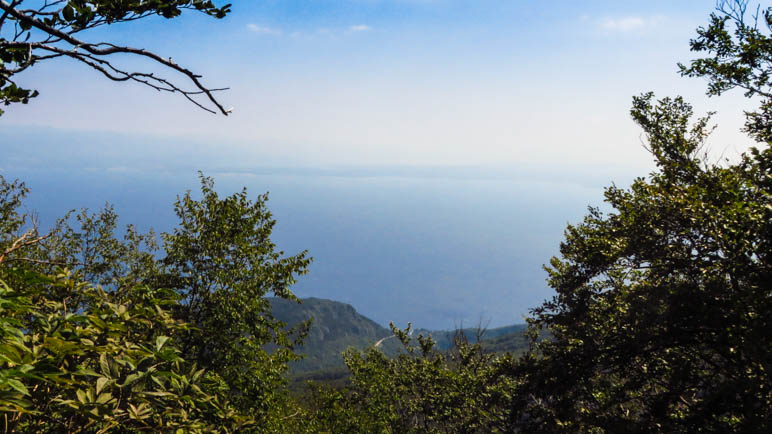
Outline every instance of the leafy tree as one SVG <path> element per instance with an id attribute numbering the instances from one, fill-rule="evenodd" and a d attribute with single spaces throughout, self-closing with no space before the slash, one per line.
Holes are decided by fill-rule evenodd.
<path id="1" fill-rule="evenodd" d="M 707 134 L 705 118 L 690 126 L 691 107 L 679 98 L 655 101 L 650 93 L 634 99 L 633 117 L 643 128 L 659 169 L 647 179 L 637 178 L 629 189 L 607 187 L 604 200 L 615 210 L 607 214 L 592 208 L 582 224 L 568 227 L 559 258 L 553 258 L 548 271 L 557 296 L 534 311 L 533 326 L 548 328 L 554 338 L 537 345 L 540 352 L 517 369 L 527 378 L 532 428 L 577 431 L 619 431 L 634 426 L 643 431 L 681 432 L 696 429 L 724 432 L 767 431 L 770 427 L 772 395 L 769 389 L 770 335 L 772 265 L 770 261 L 772 226 L 771 149 L 753 149 L 739 164 L 722 166 L 707 163 L 697 155 Z"/>
<path id="2" fill-rule="evenodd" d="M 172 316 L 169 309 L 177 304 L 177 296 L 172 290 L 155 290 L 145 287 L 109 292 L 93 286 L 63 270 L 51 277 L 30 273 L 22 273 L 23 284 L 11 289 L 0 277 L 0 410 L 4 415 L 5 431 L 17 432 L 103 432 L 116 429 L 139 432 L 182 431 L 208 432 L 213 430 L 232 432 L 243 430 L 255 421 L 250 417 L 239 414 L 228 400 L 227 392 L 217 374 L 208 373 L 183 359 L 175 338 L 190 327 Z M 2 277 L 22 272 L 3 269 Z"/>
<path id="3" fill-rule="evenodd" d="M 7 310 L 0 312 L 0 321 L 15 325 L 7 334 L 26 342 L 34 336 L 46 343 L 54 339 L 71 339 L 80 344 L 94 333 L 89 327 L 108 327 L 98 322 L 111 320 L 109 342 L 126 342 L 137 347 L 120 366 L 153 366 L 153 372 L 162 368 L 148 353 L 162 335 L 168 363 L 176 363 L 168 376 L 196 385 L 203 393 L 195 396 L 173 395 L 183 401 L 162 401 L 170 412 L 185 412 L 191 425 L 176 422 L 183 429 L 209 430 L 221 423 L 224 431 L 232 428 L 281 431 L 284 418 L 294 408 L 283 389 L 288 361 L 296 357 L 291 351 L 304 330 L 284 330 L 285 325 L 271 317 L 266 293 L 295 300 L 289 288 L 297 274 L 303 273 L 310 260 L 305 252 L 285 259 L 269 238 L 275 222 L 265 206 L 266 196 L 250 201 L 245 190 L 221 199 L 214 190 L 213 181 L 202 176 L 202 199 L 196 201 L 189 192 L 177 200 L 176 209 L 181 221 L 179 228 L 164 236 L 165 256 L 158 260 L 145 244 L 153 245 L 151 234 L 139 234 L 129 226 L 122 241 L 116 237 L 116 214 L 109 206 L 94 215 L 84 211 L 59 221 L 53 231 L 41 237 L 34 224 L 25 230 L 31 219 L 19 211 L 27 190 L 21 182 L 10 183 L 0 177 L 0 215 L 5 231 L 0 239 L 0 276 L 14 301 L 42 291 L 49 277 L 41 277 L 32 285 L 26 276 L 62 276 L 61 266 L 71 266 L 76 275 L 64 278 L 66 289 L 45 290 L 46 297 L 22 306 L 37 306 L 48 303 L 55 307 L 53 311 Z M 60 398 L 43 396 L 37 387 L 33 403 L 15 409 L 14 420 L 28 420 L 20 416 L 24 411 L 43 412 L 41 404 Z M 148 416 L 141 425 L 150 430 L 173 425 L 165 416 Z M 37 314 L 60 322 L 35 333 L 38 322 L 20 322 L 19 318 L 36 318 Z M 61 361 L 58 375 L 78 375 L 79 364 L 68 359 Z M 78 349 L 79 360 L 98 360 L 101 353 Z M 100 419 L 120 409 L 107 405 L 114 402 L 101 402 Z M 78 376 L 80 390 L 99 378 Z M 68 323 L 75 331 L 63 337 L 56 335 L 63 325 Z M 162 389 L 151 392 L 177 393 L 142 373 Z M 16 367 L 7 364 L 6 375 L 16 380 Z M 141 371 L 121 371 L 122 378 Z M 117 352 L 116 346 L 107 346 L 108 355 Z M 74 418 L 72 424 L 81 426 L 82 419 Z M 179 405 L 189 403 L 200 410 Z M 16 394 L 9 399 L 27 399 Z M 228 424 L 220 418 L 230 415 Z M 100 283 L 104 290 L 91 284 Z"/>
<path id="4" fill-rule="evenodd" d="M 614 209 L 607 214 L 594 207 L 581 224 L 568 226 L 559 258 L 552 258 L 548 271 L 556 296 L 534 311 L 533 328 L 548 328 L 553 338 L 542 343 L 512 371 L 523 380 L 519 403 L 528 416 L 517 425 L 524 430 L 609 431 L 631 430 L 666 432 L 708 431 L 721 432 L 766 432 L 772 429 L 771 350 L 772 323 L 772 150 L 767 142 L 743 155 L 738 163 L 710 163 L 702 150 L 710 130 L 707 117 L 691 123 L 692 108 L 680 98 L 655 100 L 651 93 L 634 98 L 632 116 L 643 129 L 658 169 L 647 178 L 637 178 L 628 190 L 612 186 L 605 190 L 605 201 Z M 755 30 L 738 21 L 743 15 L 714 16 L 709 29 L 699 29 L 700 38 L 692 43 L 695 50 L 714 52 L 715 58 L 695 60 L 685 73 L 711 78 L 709 93 L 718 94 L 734 86 L 747 88 L 749 97 L 760 93 L 756 90 L 769 85 L 769 65 L 758 56 L 770 47 Z M 747 133 L 760 141 L 772 137 L 766 118 L 770 101 L 766 99 L 758 112 L 748 113 Z M 735 20 L 737 40 L 732 39 L 724 29 L 728 20 Z M 770 8 L 763 15 L 770 23 Z M 745 7 L 745 2 L 736 2 L 735 7 Z"/>
<path id="5" fill-rule="evenodd" d="M 710 130 L 708 117 L 692 123 L 693 109 L 679 97 L 656 101 L 651 93 L 633 99 L 632 117 L 642 128 L 658 169 L 647 178 L 637 178 L 627 190 L 613 186 L 605 190 L 605 201 L 613 210 L 607 213 L 592 207 L 582 223 L 568 227 L 560 256 L 550 260 L 549 283 L 558 295 L 533 311 L 532 330 L 548 329 L 553 338 L 533 344 L 534 350 L 512 367 L 510 374 L 520 380 L 513 404 L 523 412 L 511 429 L 527 431 L 602 432 L 634 431 L 651 432 L 767 432 L 772 429 L 771 350 L 772 323 L 772 172 L 770 78 L 772 8 L 757 8 L 752 23 L 745 22 L 748 1 L 720 1 L 708 27 L 698 29 L 698 37 L 691 42 L 693 51 L 710 55 L 681 66 L 681 74 L 709 78 L 708 95 L 717 95 L 736 87 L 744 89 L 747 97 L 762 96 L 759 110 L 747 113 L 746 133 L 761 143 L 735 162 L 710 163 L 704 148 Z"/>
<path id="6" fill-rule="evenodd" d="M 21 87 L 15 81 L 14 76 L 41 62 L 59 58 L 69 58 L 88 66 L 112 81 L 130 81 L 142 84 L 159 91 L 181 94 L 194 104 L 209 112 L 230 113 L 213 97 L 213 92 L 224 89 L 212 89 L 202 84 L 199 75 L 173 61 L 171 57 L 165 57 L 144 49 L 114 44 L 108 41 L 88 43 L 80 34 L 102 26 L 131 22 L 154 16 L 159 16 L 170 19 L 180 16 L 183 10 L 194 10 L 216 18 L 224 18 L 230 11 L 230 4 L 217 7 L 212 0 L 142 0 L 130 1 L 108 0 L 0 0 L 0 100 L 5 106 L 14 103 L 26 103 L 32 98 L 38 95 L 37 91 Z M 193 85 L 193 89 L 186 89 L 177 84 L 175 79 L 165 77 L 153 71 L 133 71 L 115 62 L 115 54 L 125 54 L 147 60 L 167 71 L 181 75 Z M 209 108 L 195 98 L 204 96 L 214 108 Z"/>
<path id="7" fill-rule="evenodd" d="M 305 273 L 310 260 L 306 252 L 283 258 L 284 252 L 276 251 L 270 236 L 276 222 L 266 208 L 267 195 L 260 195 L 255 202 L 249 201 L 246 189 L 222 199 L 215 193 L 212 179 L 201 175 L 202 199 L 194 200 L 189 192 L 176 201 L 175 210 L 181 223 L 172 233 L 163 235 L 166 255 L 161 262 L 168 286 L 176 289 L 184 299 L 178 310 L 179 317 L 197 327 L 185 337 L 185 352 L 205 367 L 219 373 L 229 384 L 235 401 L 243 408 L 265 414 L 277 403 L 271 401 L 283 383 L 288 361 L 295 358 L 292 349 L 295 343 L 288 331 L 283 330 L 284 324 L 274 319 L 270 312 L 270 303 L 265 297 L 269 292 L 278 297 L 297 300 L 290 290 L 296 275 Z"/>
<path id="8" fill-rule="evenodd" d="M 24 183 L 17 180 L 12 182 L 6 181 L 4 177 L 0 174 L 0 264 L 16 250 L 23 248 L 25 244 L 36 238 L 37 232 L 34 230 L 30 230 L 22 234 L 20 232 L 28 222 L 29 216 L 19 213 L 18 211 L 28 191 Z"/>

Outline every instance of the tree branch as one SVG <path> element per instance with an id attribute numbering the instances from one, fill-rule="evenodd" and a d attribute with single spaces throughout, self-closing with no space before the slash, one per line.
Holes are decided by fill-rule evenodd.
<path id="1" fill-rule="evenodd" d="M 181 94 L 199 107 L 211 113 L 219 112 L 226 116 L 231 112 L 223 107 L 214 96 L 213 92 L 224 90 L 228 88 L 209 89 L 200 82 L 201 76 L 175 63 L 169 58 L 164 58 L 152 52 L 143 49 L 116 45 L 107 42 L 89 43 L 76 38 L 72 34 L 84 30 L 76 28 L 68 32 L 48 24 L 37 17 L 59 14 L 56 12 L 49 12 L 43 10 L 59 2 L 47 3 L 39 10 L 21 10 L 15 9 L 23 0 L 12 0 L 10 4 L 5 0 L 0 0 L 0 8 L 3 12 L 0 24 L 9 17 L 14 18 L 17 22 L 26 24 L 49 35 L 45 43 L 35 42 L 0 41 L 0 49 L 27 47 L 29 51 L 27 58 L 20 66 L 14 69 L 0 69 L 4 78 L 20 72 L 32 65 L 34 61 L 66 56 L 80 61 L 99 71 L 112 80 L 117 81 L 136 81 L 158 90 Z M 156 77 L 151 73 L 127 72 L 115 67 L 108 61 L 98 58 L 114 54 L 131 54 L 146 58 L 186 76 L 195 85 L 196 91 L 185 91 L 168 80 Z M 215 106 L 216 110 L 207 108 L 191 97 L 195 95 L 204 95 Z M 40 49 L 58 54 L 54 56 L 35 57 L 32 53 L 32 49 Z M 67 50 L 49 44 L 62 41 L 74 46 L 72 50 Z M 118 21 L 130 21 L 151 15 L 140 13 Z M 89 28 L 107 23 L 107 18 L 90 23 Z M 118 75 L 111 75 L 108 70 L 112 71 Z M 20 37 L 18 31 L 14 39 Z"/>
<path id="2" fill-rule="evenodd" d="M 30 237 L 34 237 L 37 232 L 34 228 L 30 229 L 18 238 L 12 242 L 10 247 L 6 248 L 0 256 L 0 264 L 3 263 L 7 256 L 16 251 L 22 248 L 39 243 L 40 242 L 51 236 L 51 233 L 41 236 L 29 239 Z"/>

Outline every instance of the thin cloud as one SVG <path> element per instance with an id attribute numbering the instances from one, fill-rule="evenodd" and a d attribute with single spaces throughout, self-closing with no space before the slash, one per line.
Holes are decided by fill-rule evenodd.
<path id="1" fill-rule="evenodd" d="M 655 16 L 646 18 L 642 17 L 626 17 L 615 19 L 605 19 L 599 23 L 601 28 L 605 30 L 623 32 L 642 30 L 655 27 L 661 24 L 665 21 L 665 17 L 661 16 Z"/>
<path id="2" fill-rule="evenodd" d="M 313 31 L 293 31 L 287 34 L 294 39 L 299 39 L 301 38 L 306 39 L 318 37 L 322 37 L 335 38 L 349 34 L 367 32 L 373 30 L 373 28 L 364 24 L 360 24 L 356 25 L 352 25 L 345 27 L 338 27 L 334 28 L 324 27 L 320 27 Z"/>
<path id="3" fill-rule="evenodd" d="M 647 26 L 647 20 L 639 17 L 624 17 L 626 18 L 614 19 L 608 19 L 602 22 L 601 27 L 607 30 L 622 31 L 627 31 L 638 30 L 643 28 Z"/>
<path id="4" fill-rule="evenodd" d="M 278 35 L 282 33 L 280 30 L 276 29 L 270 27 L 262 26 L 252 23 L 247 24 L 247 29 L 253 33 L 271 35 Z"/>

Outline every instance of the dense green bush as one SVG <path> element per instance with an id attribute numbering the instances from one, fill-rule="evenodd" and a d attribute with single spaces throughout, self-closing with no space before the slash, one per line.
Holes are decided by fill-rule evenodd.
<path id="1" fill-rule="evenodd" d="M 5 415 L 5 429 L 16 432 L 101 432 L 118 428 L 125 431 L 208 431 L 239 432 L 253 422 L 252 418 L 238 414 L 228 400 L 227 389 L 220 378 L 183 359 L 177 343 L 179 335 L 190 327 L 173 317 L 167 310 L 178 303 L 174 291 L 139 287 L 111 292 L 89 285 L 63 270 L 54 276 L 44 276 L 32 273 L 17 275 L 15 280 L 25 282 L 13 289 L 0 279 L 0 318 L 2 322 L 0 350 L 0 409 Z"/>

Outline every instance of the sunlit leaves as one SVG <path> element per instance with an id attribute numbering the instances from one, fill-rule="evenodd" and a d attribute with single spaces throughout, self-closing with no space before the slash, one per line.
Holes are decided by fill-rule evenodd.
<path id="1" fill-rule="evenodd" d="M 346 352 L 346 363 L 351 373 L 351 385 L 342 390 L 318 388 L 314 395 L 315 410 L 312 430 L 327 432 L 419 432 L 423 433 L 468 432 L 511 432 L 508 420 L 515 411 L 511 399 L 516 388 L 516 381 L 511 377 L 502 374 L 499 367 L 511 364 L 511 356 L 495 356 L 484 351 L 480 343 L 469 343 L 463 335 L 457 335 L 454 348 L 448 353 L 436 351 L 432 338 L 427 336 L 410 337 L 409 330 L 401 330 L 392 326 L 393 333 L 402 343 L 404 352 L 395 358 L 388 357 L 375 348 L 371 348 L 363 353 L 353 350 Z"/>
<path id="2" fill-rule="evenodd" d="M 171 339 L 188 328 L 184 323 L 159 313 L 163 312 L 157 302 L 173 297 L 174 293 L 143 290 L 144 296 L 126 304 L 113 301 L 110 293 L 78 281 L 65 271 L 50 279 L 31 279 L 28 287 L 13 289 L 4 284 L 0 298 L 0 317 L 6 326 L 0 336 L 3 346 L 0 375 L 0 410 L 6 413 L 12 429 L 24 431 L 61 431 L 74 432 L 89 428 L 95 431 L 117 427 L 160 430 L 208 431 L 215 428 L 224 431 L 248 425 L 251 418 L 236 415 L 223 398 L 218 396 L 220 386 L 203 375 L 203 371 L 184 361 Z M 76 314 L 68 311 L 64 300 L 79 297 L 89 300 L 84 311 Z M 57 299 L 54 288 L 69 288 L 66 299 Z M 50 287 L 40 285 L 48 281 Z"/>
<path id="3" fill-rule="evenodd" d="M 246 190 L 221 198 L 214 189 L 213 179 L 201 176 L 201 199 L 195 199 L 189 191 L 177 200 L 174 208 L 181 223 L 172 233 L 163 235 L 166 256 L 162 259 L 163 271 L 169 287 L 175 288 L 184 299 L 178 310 L 181 317 L 196 327 L 186 335 L 185 342 L 190 354 L 204 367 L 219 373 L 230 386 L 235 400 L 243 408 L 264 416 L 276 391 L 283 383 L 288 361 L 297 357 L 290 350 L 293 343 L 281 323 L 272 317 L 266 295 L 270 293 L 280 297 L 295 299 L 290 289 L 297 275 L 304 273 L 310 261 L 306 252 L 285 258 L 270 238 L 275 222 L 266 206 L 267 196 L 261 195 L 254 201 L 250 200 Z M 266 348 L 269 344 L 274 350 L 269 353 Z"/>

